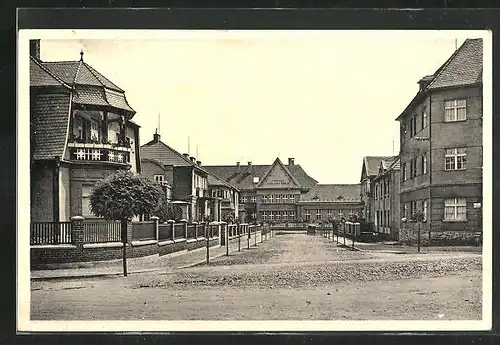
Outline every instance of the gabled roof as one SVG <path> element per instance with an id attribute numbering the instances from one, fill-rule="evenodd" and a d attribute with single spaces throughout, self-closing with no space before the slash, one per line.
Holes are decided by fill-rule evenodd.
<path id="1" fill-rule="evenodd" d="M 31 94 L 30 107 L 30 112 L 31 130 L 33 133 L 31 147 L 32 159 L 37 160 L 52 160 L 56 158 L 63 159 L 66 143 L 70 116 L 71 102 L 71 95 L 68 90 L 66 93 L 36 94 Z"/>
<path id="2" fill-rule="evenodd" d="M 415 96 L 400 115 L 395 119 L 398 120 L 417 102 L 426 94 L 430 91 L 446 88 L 471 86 L 482 83 L 483 61 L 483 39 L 467 39 L 433 75 L 427 77 L 427 85 L 419 90 Z"/>
<path id="3" fill-rule="evenodd" d="M 256 188 L 256 183 L 252 182 L 254 177 L 259 177 L 259 182 L 269 170 L 272 165 L 252 165 L 250 173 L 250 167 L 246 165 L 205 165 L 204 168 L 215 175 L 238 188 L 240 190 L 247 190 Z M 297 181 L 301 189 L 309 189 L 318 182 L 308 175 L 301 166 L 297 164 L 289 165 L 284 165 Z"/>
<path id="4" fill-rule="evenodd" d="M 381 162 L 385 162 L 383 164 L 387 165 L 388 164 L 394 160 L 396 156 L 365 156 L 363 159 L 362 171 L 361 178 L 362 181 L 363 177 L 363 176 L 372 177 L 376 176 L 378 173 Z"/>
<path id="5" fill-rule="evenodd" d="M 337 203 L 346 202 L 361 202 L 360 191 L 360 184 L 316 184 L 302 198 L 301 202 L 339 202 Z"/>
<path id="6" fill-rule="evenodd" d="M 30 86 L 61 86 L 71 90 L 71 87 L 59 78 L 54 75 L 49 71 L 46 68 L 41 62 L 34 57 L 30 56 Z"/>
<path id="7" fill-rule="evenodd" d="M 212 173 L 209 173 L 208 176 L 208 182 L 209 186 L 224 186 L 231 189 L 238 191 L 238 190 L 236 187 L 220 178 L 216 176 Z"/>
<path id="8" fill-rule="evenodd" d="M 208 174 L 208 171 L 190 160 L 190 159 L 177 151 L 171 147 L 164 143 L 158 138 L 158 140 L 153 140 L 141 146 L 140 149 L 141 159 L 150 159 L 155 160 L 159 162 L 164 165 L 179 166 L 191 166 L 203 172 Z"/>
<path id="9" fill-rule="evenodd" d="M 257 188 L 261 187 L 263 182 L 264 181 L 265 181 L 268 176 L 276 167 L 276 166 L 280 166 L 291 179 L 293 183 L 294 184 L 298 187 L 300 187 L 300 185 L 293 175 L 288 169 L 281 161 L 278 156 L 273 163 L 262 177 L 259 178 L 259 181 L 256 187 Z"/>
<path id="10" fill-rule="evenodd" d="M 374 179 L 375 180 L 382 176 L 383 176 L 390 172 L 394 170 L 399 171 L 400 169 L 400 157 L 396 155 L 392 161 L 386 160 L 387 161 L 382 160 L 380 164 L 380 168 L 378 174 Z"/>

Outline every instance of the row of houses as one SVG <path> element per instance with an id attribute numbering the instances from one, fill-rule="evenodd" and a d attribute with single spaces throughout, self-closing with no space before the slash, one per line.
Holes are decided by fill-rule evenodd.
<path id="1" fill-rule="evenodd" d="M 140 126 L 133 121 L 136 111 L 128 104 L 124 91 L 84 61 L 82 52 L 79 61 L 44 62 L 40 58 L 40 40 L 30 41 L 31 203 L 31 221 L 65 221 L 76 215 L 93 217 L 89 209 L 90 192 L 95 182 L 117 169 L 126 169 L 142 174 L 163 185 L 170 203 L 182 210 L 182 217 L 191 220 L 238 218 L 248 222 L 283 222 L 298 221 L 322 223 L 354 214 L 374 224 L 374 230 L 396 239 L 402 227 L 401 218 L 408 218 L 419 209 L 427 215 L 424 229 L 440 231 L 482 230 L 482 39 L 469 39 L 433 74 L 419 80 L 419 91 L 396 120 L 400 122 L 400 151 L 397 156 L 363 157 L 360 184 L 320 184 L 290 157 L 284 164 L 278 156 L 272 164 L 262 165 L 238 162 L 232 165 L 205 165 L 188 153 L 181 153 L 162 141 L 159 133 L 154 134 L 152 140 L 141 146 L 139 134 Z"/>
<path id="2" fill-rule="evenodd" d="M 452 235 L 465 232 L 473 233 L 482 231 L 482 172 L 483 162 L 482 137 L 483 133 L 482 122 L 483 112 L 482 95 L 483 39 L 467 39 L 433 75 L 424 76 L 419 82 L 418 92 L 404 110 L 396 119 L 400 124 L 400 151 L 398 156 L 364 157 L 361 179 L 361 200 L 363 204 L 362 215 L 374 224 L 376 231 L 398 237 L 400 229 L 407 227 L 401 220 L 405 219 L 409 220 L 416 211 L 424 212 L 427 221 L 420 225 L 424 232 L 445 232 Z"/>
<path id="3" fill-rule="evenodd" d="M 40 59 L 40 40 L 31 40 L 30 45 L 30 124 L 31 164 L 31 222 L 53 222 L 68 221 L 72 216 L 81 215 L 87 218 L 94 218 L 89 208 L 91 191 L 96 182 L 109 174 L 123 168 L 146 176 L 164 186 L 168 201 L 182 211 L 182 217 L 191 221 L 209 218 L 213 220 L 236 219 L 249 222 L 315 221 L 322 222 L 360 211 L 359 185 L 321 185 L 290 157 L 285 165 L 278 157 L 271 165 L 254 165 L 250 162 L 244 165 L 238 162 L 234 165 L 206 166 L 188 153 L 181 153 L 162 141 L 159 133 L 155 133 L 151 141 L 140 146 L 139 125 L 133 121 L 136 112 L 129 104 L 123 90 L 87 63 L 82 52 L 79 61 L 63 61 L 47 62 Z"/>

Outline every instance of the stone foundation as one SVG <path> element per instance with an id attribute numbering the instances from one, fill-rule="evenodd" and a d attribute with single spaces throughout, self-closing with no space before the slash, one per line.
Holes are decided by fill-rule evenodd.
<path id="1" fill-rule="evenodd" d="M 420 241 L 421 245 L 426 246 L 430 245 L 433 246 L 456 246 L 467 245 L 482 246 L 482 234 L 468 231 L 440 231 L 442 232 L 421 230 L 420 237 Z M 403 244 L 417 244 L 418 240 L 418 230 L 408 229 L 399 229 L 399 242 Z"/>

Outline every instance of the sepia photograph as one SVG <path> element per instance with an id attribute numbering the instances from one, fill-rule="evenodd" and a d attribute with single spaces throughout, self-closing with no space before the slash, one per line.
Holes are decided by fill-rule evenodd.
<path id="1" fill-rule="evenodd" d="M 487 330 L 491 328 L 492 172 L 492 42 L 490 31 L 305 30 L 20 30 L 18 38 L 18 176 L 18 189 L 18 219 L 18 326 L 20 331 L 141 331 L 400 330 Z"/>

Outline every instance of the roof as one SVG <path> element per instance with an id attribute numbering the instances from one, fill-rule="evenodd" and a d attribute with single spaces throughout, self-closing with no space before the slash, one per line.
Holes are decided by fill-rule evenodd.
<path id="1" fill-rule="evenodd" d="M 448 60 L 440 71 L 436 73 L 432 81 L 427 85 L 427 89 L 435 89 L 447 87 L 458 87 L 476 84 L 482 82 L 483 61 L 483 39 L 467 39 L 462 45 Z"/>
<path id="2" fill-rule="evenodd" d="M 30 56 L 30 86 L 62 86 L 70 89 L 70 86 L 52 74 L 35 58 Z"/>
<path id="3" fill-rule="evenodd" d="M 231 184 L 216 176 L 212 173 L 209 173 L 208 176 L 208 184 L 214 186 L 224 186 L 232 189 L 236 189 L 237 191 L 237 188 Z"/>
<path id="4" fill-rule="evenodd" d="M 280 166 L 284 171 L 290 178 L 293 183 L 294 184 L 298 187 L 300 187 L 300 184 L 290 171 L 281 161 L 281 160 L 277 157 L 273 163 L 262 177 L 259 178 L 259 181 L 256 187 L 258 188 L 262 186 L 263 183 L 274 169 L 275 169 L 276 166 Z"/>
<path id="5" fill-rule="evenodd" d="M 380 167 L 384 169 L 379 169 L 378 175 L 376 176 L 374 180 L 378 179 L 380 177 L 385 175 L 391 171 L 399 171 L 400 169 L 400 158 L 401 157 L 397 156 L 395 157 L 391 161 L 387 160 L 382 160 L 380 166 Z"/>
<path id="6" fill-rule="evenodd" d="M 361 190 L 360 188 L 360 184 L 316 184 L 311 188 L 309 192 L 305 194 L 301 201 L 302 202 L 360 202 L 361 200 L 360 194 Z"/>
<path id="7" fill-rule="evenodd" d="M 164 143 L 158 138 L 158 140 L 153 140 L 145 144 L 140 147 L 140 151 L 141 159 L 148 159 L 155 160 L 159 162 L 164 165 L 179 166 L 192 166 L 208 174 L 208 171 L 190 160 L 190 159 L 177 151 L 171 147 Z"/>
<path id="8" fill-rule="evenodd" d="M 32 159 L 38 160 L 51 159 L 55 159 L 55 157 L 64 158 L 64 153 L 69 123 L 71 103 L 71 96 L 69 92 L 45 94 L 32 94 L 30 105 L 30 114 L 31 128 L 33 132 L 33 140 L 31 145 L 32 153 Z"/>
<path id="9" fill-rule="evenodd" d="M 424 77 L 428 82 L 426 86 L 419 91 L 405 109 L 395 120 L 398 120 L 422 97 L 430 91 L 446 88 L 470 86 L 482 83 L 483 61 L 483 39 L 466 39 L 464 42 L 450 57 L 433 75 Z"/>
<path id="10" fill-rule="evenodd" d="M 204 165 L 206 170 L 214 174 L 225 181 L 230 183 L 240 190 L 256 189 L 256 185 L 253 181 L 253 177 L 259 177 L 259 181 L 263 179 L 270 169 L 272 165 L 251 165 L 251 174 L 249 171 L 249 167 L 245 165 L 237 166 L 239 165 Z M 283 164 L 297 181 L 302 189 L 309 189 L 318 182 L 308 175 L 299 164 L 287 165 Z"/>
<path id="11" fill-rule="evenodd" d="M 41 61 L 33 57 L 30 57 L 30 86 L 34 87 L 47 86 L 65 86 L 73 89 L 75 94 L 73 102 L 78 104 L 87 105 L 108 106 L 126 111 L 135 114 L 135 111 L 130 106 L 127 101 L 123 90 L 117 86 L 92 67 L 82 60 L 78 61 L 68 61 L 46 62 Z"/>
<path id="12" fill-rule="evenodd" d="M 364 156 L 366 157 L 363 157 L 362 178 L 363 177 L 363 173 L 365 173 L 367 177 L 372 177 L 378 175 L 379 169 L 379 167 L 382 161 L 385 162 L 386 165 L 392 163 L 392 161 L 397 157 L 395 156 Z"/>

